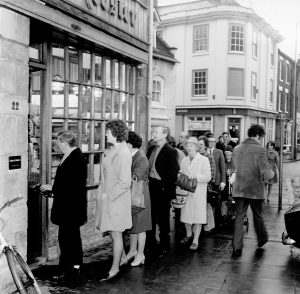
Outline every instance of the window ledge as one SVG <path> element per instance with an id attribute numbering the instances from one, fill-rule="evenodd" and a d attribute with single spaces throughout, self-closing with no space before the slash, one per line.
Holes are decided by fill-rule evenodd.
<path id="1" fill-rule="evenodd" d="M 151 103 L 151 108 L 160 109 L 166 109 L 166 106 L 160 103 L 154 102 Z"/>
<path id="2" fill-rule="evenodd" d="M 210 52 L 208 51 L 205 51 L 201 52 L 194 52 L 192 55 L 193 57 L 196 56 L 209 55 Z"/>
<path id="3" fill-rule="evenodd" d="M 246 97 L 238 96 L 227 96 L 226 99 L 235 100 L 244 100 L 245 98 Z"/>
<path id="4" fill-rule="evenodd" d="M 247 54 L 243 51 L 244 52 L 240 51 L 228 51 L 228 54 L 235 54 L 240 55 L 244 55 Z"/>

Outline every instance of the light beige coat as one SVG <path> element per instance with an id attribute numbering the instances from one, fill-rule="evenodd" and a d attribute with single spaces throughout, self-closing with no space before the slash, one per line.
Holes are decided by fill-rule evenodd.
<path id="1" fill-rule="evenodd" d="M 181 165 L 180 171 L 192 178 L 197 178 L 197 187 L 195 193 L 189 192 L 185 206 L 181 210 L 181 216 L 180 218 L 181 222 L 191 224 L 205 224 L 207 221 L 207 184 L 211 178 L 211 172 L 209 159 L 206 157 L 201 155 L 197 152 L 195 158 L 191 161 L 189 156 L 188 156 L 182 160 Z"/>
<path id="2" fill-rule="evenodd" d="M 98 193 L 95 216 L 96 226 L 101 232 L 112 231 L 119 231 L 121 232 L 132 227 L 131 204 L 131 194 L 130 190 L 131 186 L 131 174 L 132 156 L 125 142 L 123 142 L 115 148 L 111 150 L 103 160 L 103 168 L 101 172 L 101 183 L 99 186 Z"/>

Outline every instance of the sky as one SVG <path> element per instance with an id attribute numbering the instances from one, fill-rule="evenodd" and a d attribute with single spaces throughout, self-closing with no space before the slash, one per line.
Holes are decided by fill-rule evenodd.
<path id="1" fill-rule="evenodd" d="M 296 40 L 296 25 L 297 27 L 297 56 L 299 56 L 300 50 L 300 0 L 235 0 L 243 6 L 252 8 L 253 10 L 276 30 L 277 30 L 284 39 L 278 46 L 283 52 L 292 58 L 296 57 L 295 56 Z M 191 2 L 191 0 L 158 0 L 158 5 L 177 4 L 175 3 Z M 298 20 L 299 22 L 297 26 Z"/>

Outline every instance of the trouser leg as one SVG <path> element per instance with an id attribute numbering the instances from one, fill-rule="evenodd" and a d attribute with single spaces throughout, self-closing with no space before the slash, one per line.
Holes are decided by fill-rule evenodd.
<path id="1" fill-rule="evenodd" d="M 263 200 L 255 199 L 249 199 L 250 205 L 252 210 L 254 223 L 254 227 L 257 235 L 258 242 L 262 242 L 268 239 L 268 235 L 266 230 L 263 217 L 262 206 Z"/>
<path id="2" fill-rule="evenodd" d="M 244 218 L 246 215 L 249 204 L 248 199 L 244 198 L 241 198 L 237 197 L 239 198 L 234 198 L 236 202 L 236 216 L 234 226 L 233 245 L 234 250 L 238 249 L 242 249 L 243 245 L 243 230 Z"/>
<path id="3" fill-rule="evenodd" d="M 158 208 L 158 216 L 157 214 L 158 220 L 158 224 L 160 232 L 160 245 L 162 249 L 164 249 L 169 250 L 170 246 L 170 203 L 167 198 L 167 195 L 163 195 L 164 198 L 162 199 L 161 200 L 160 206 Z"/>

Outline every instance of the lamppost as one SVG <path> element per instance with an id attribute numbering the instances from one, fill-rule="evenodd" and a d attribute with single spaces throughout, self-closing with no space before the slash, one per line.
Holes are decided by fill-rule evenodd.
<path id="1" fill-rule="evenodd" d="M 293 91 L 293 96 L 292 123 L 292 135 L 291 154 L 291 159 L 297 159 L 297 110 L 296 106 L 297 84 L 297 61 L 298 59 L 297 55 L 298 51 L 298 26 L 300 22 L 300 20 L 299 19 L 296 23 L 295 50 L 295 57 L 294 72 Z"/>

